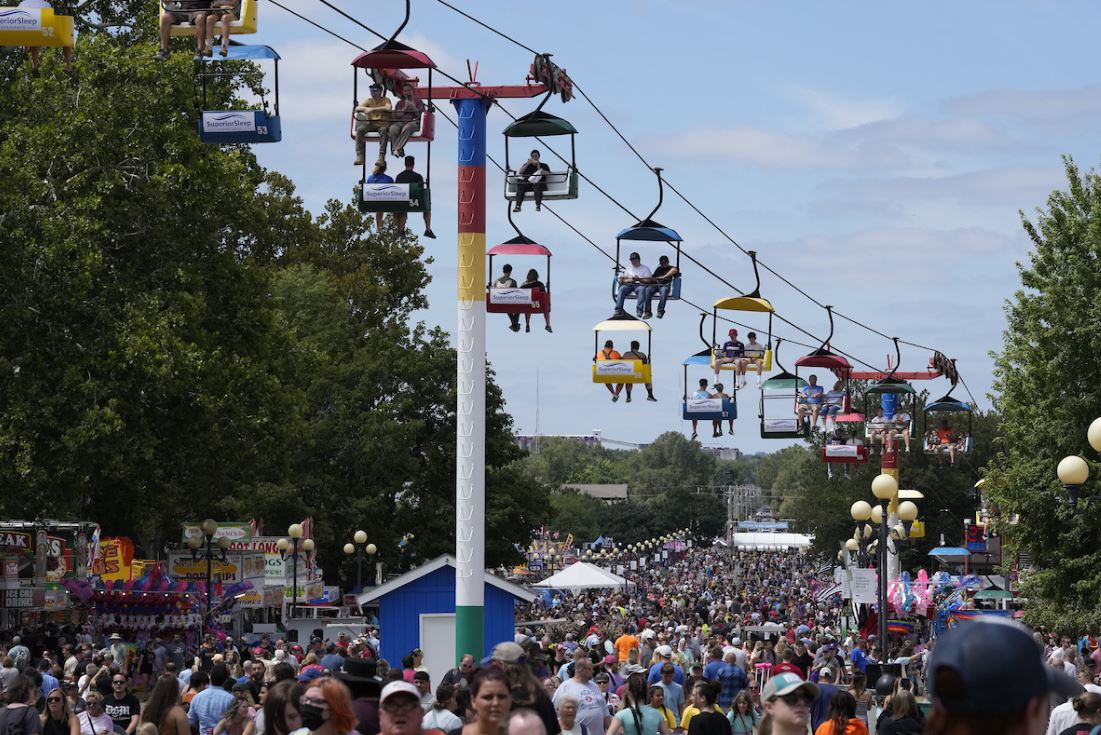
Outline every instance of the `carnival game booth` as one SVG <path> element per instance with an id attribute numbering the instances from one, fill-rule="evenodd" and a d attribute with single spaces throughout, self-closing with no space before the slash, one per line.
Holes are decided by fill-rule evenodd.
<path id="1" fill-rule="evenodd" d="M 85 610 L 86 622 L 96 640 L 102 640 L 117 632 L 126 643 L 140 651 L 151 639 L 170 639 L 179 633 L 190 645 L 197 646 L 204 632 L 210 632 L 221 638 L 225 634 L 216 620 L 220 615 L 232 608 L 238 598 L 252 588 L 250 581 L 224 585 L 216 582 L 209 590 L 205 581 L 178 580 L 166 574 L 157 563 L 150 567 L 140 578 L 105 582 L 99 577 L 63 580 L 62 585 Z M 210 605 L 211 619 L 205 619 L 204 610 Z"/>

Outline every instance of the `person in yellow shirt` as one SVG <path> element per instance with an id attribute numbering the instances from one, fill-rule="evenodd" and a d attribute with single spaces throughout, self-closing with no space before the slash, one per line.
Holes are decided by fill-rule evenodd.
<path id="1" fill-rule="evenodd" d="M 664 701 L 664 690 L 661 686 L 655 685 L 649 686 L 649 706 L 657 710 L 662 716 L 664 722 L 671 731 L 676 729 L 677 725 L 676 719 L 673 710 L 665 706 Z"/>
<path id="2" fill-rule="evenodd" d="M 384 162 L 391 119 L 392 105 L 391 100 L 385 96 L 383 85 L 376 83 L 372 83 L 369 88 L 370 96 L 359 103 L 355 109 L 355 131 L 356 159 L 354 165 L 363 165 L 365 156 L 365 135 L 371 132 L 378 132 L 380 139 L 379 160 Z"/>

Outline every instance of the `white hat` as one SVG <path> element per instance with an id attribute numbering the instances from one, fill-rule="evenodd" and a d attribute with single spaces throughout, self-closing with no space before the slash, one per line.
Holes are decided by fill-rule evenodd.
<path id="1" fill-rule="evenodd" d="M 673 652 L 671 647 L 668 645 L 662 645 L 657 647 L 656 652 L 659 656 L 664 657 L 671 657 Z"/>
<path id="2" fill-rule="evenodd" d="M 407 694 L 413 696 L 419 703 L 421 694 L 417 687 L 411 683 L 404 681 L 392 681 L 382 688 L 378 704 L 382 705 L 389 697 L 400 694 Z"/>
<path id="3" fill-rule="evenodd" d="M 111 640 L 122 640 L 122 638 L 120 634 L 116 632 L 111 634 L 112 635 L 108 638 Z"/>

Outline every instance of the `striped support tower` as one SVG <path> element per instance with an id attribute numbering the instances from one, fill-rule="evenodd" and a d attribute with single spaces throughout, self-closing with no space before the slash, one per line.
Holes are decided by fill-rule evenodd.
<path id="1" fill-rule="evenodd" d="M 486 114 L 489 104 L 481 98 L 452 100 L 458 119 L 458 219 L 457 444 L 456 479 L 456 665 L 463 654 L 470 653 L 478 661 L 484 654 L 485 481 L 485 438 L 486 370 L 484 281 L 485 273 L 486 225 Z"/>

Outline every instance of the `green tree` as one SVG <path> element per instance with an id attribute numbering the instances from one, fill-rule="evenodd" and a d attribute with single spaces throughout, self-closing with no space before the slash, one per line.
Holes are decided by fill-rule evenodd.
<path id="1" fill-rule="evenodd" d="M 605 516 L 605 509 L 603 501 L 569 488 L 564 488 L 550 495 L 551 515 L 548 525 L 551 529 L 559 532 L 563 535 L 572 533 L 577 542 L 591 542 L 602 534 L 602 522 Z"/>
<path id="2" fill-rule="evenodd" d="M 1045 209 L 1038 209 L 1031 220 L 1022 213 L 1023 227 L 1035 246 L 1025 263 L 1018 264 L 1022 287 L 1007 304 L 1003 351 L 995 356 L 995 389 L 999 395 L 997 405 L 1004 419 L 983 489 L 1000 510 L 1002 523 L 998 525 L 1007 543 L 1006 565 L 1012 565 L 1014 549 L 1030 553 L 1036 571 L 1022 576 L 1030 620 L 1071 632 L 1101 626 L 1101 547 L 1097 543 L 1097 529 L 1101 521 L 1101 510 L 1095 504 L 1076 516 L 1064 502 L 1066 495 L 1054 472 L 1063 455 L 1084 453 L 1092 457 L 1084 433 L 1101 406 L 1101 365 L 1096 358 L 1101 348 L 1101 177 L 1093 170 L 1083 174 L 1069 157 L 1064 160 L 1068 187 L 1051 193 Z M 1008 523 L 1010 516 L 1019 516 L 1019 524 Z"/>

